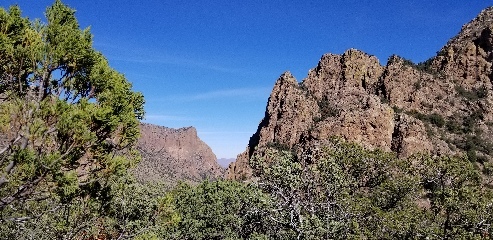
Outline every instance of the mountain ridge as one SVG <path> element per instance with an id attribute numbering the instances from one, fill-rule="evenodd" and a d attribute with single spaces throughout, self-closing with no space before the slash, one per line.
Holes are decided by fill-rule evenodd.
<path id="1" fill-rule="evenodd" d="M 216 179 L 223 178 L 225 170 L 218 164 L 217 159 L 210 147 L 197 136 L 197 130 L 193 127 L 187 127 L 176 129 L 145 123 L 140 123 L 140 137 L 137 144 L 137 148 L 141 155 L 142 159 L 132 172 L 140 182 L 145 182 L 150 181 L 167 183 L 173 185 L 179 181 L 183 181 L 191 183 L 197 183 L 207 179 Z"/>
<path id="2" fill-rule="evenodd" d="M 316 67 L 310 70 L 307 77 L 300 83 L 288 72 L 283 73 L 276 82 L 268 101 L 264 117 L 259 126 L 256 133 L 252 136 L 246 149 L 228 169 L 228 178 L 233 179 L 249 178 L 252 174 L 248 159 L 255 154 L 262 153 L 262 148 L 271 147 L 290 149 L 298 154 L 322 143 L 334 135 L 349 141 L 357 143 L 369 149 L 379 148 L 385 151 L 394 151 L 398 156 L 406 157 L 416 153 L 426 153 L 434 155 L 467 155 L 471 161 L 477 161 L 479 165 L 491 164 L 493 151 L 493 111 L 491 107 L 493 103 L 492 87 L 493 77 L 492 71 L 493 51 L 493 6 L 482 11 L 476 18 L 464 25 L 458 35 L 454 37 L 433 57 L 418 65 L 396 55 L 390 57 L 384 67 L 376 57 L 355 49 L 350 49 L 342 54 L 324 54 Z"/>

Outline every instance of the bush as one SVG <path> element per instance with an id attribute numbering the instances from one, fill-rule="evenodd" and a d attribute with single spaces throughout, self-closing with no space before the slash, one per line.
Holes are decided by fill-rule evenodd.
<path id="1" fill-rule="evenodd" d="M 461 124 L 456 120 L 455 119 L 451 119 L 451 120 L 446 121 L 446 127 L 447 131 L 451 132 L 452 133 L 460 133 L 462 130 Z"/>
<path id="2" fill-rule="evenodd" d="M 394 109 L 394 113 L 399 114 L 403 112 L 403 109 L 398 107 L 395 105 L 393 106 L 392 107 L 393 111 Z"/>
<path id="3" fill-rule="evenodd" d="M 292 149 L 286 144 L 285 144 L 277 142 L 268 142 L 266 146 L 270 148 L 271 148 L 281 151 L 289 151 Z"/>
<path id="4" fill-rule="evenodd" d="M 429 115 L 428 114 L 427 118 L 430 123 L 436 126 L 441 128 L 442 127 L 445 125 L 445 121 L 442 116 L 436 113 L 434 113 Z"/>
<path id="5" fill-rule="evenodd" d="M 398 159 L 393 155 L 378 150 L 368 151 L 354 144 L 347 143 L 333 138 L 330 143 L 315 149 L 295 161 L 290 152 L 266 152 L 270 157 L 277 156 L 274 161 L 268 161 L 258 156 L 251 159 L 259 185 L 264 191 L 272 196 L 274 207 L 268 211 L 271 222 L 279 232 L 278 238 L 289 239 L 350 239 L 359 238 L 396 239 L 417 236 L 424 239 L 438 237 L 445 239 L 481 238 L 485 232 L 491 232 L 492 215 L 493 211 L 489 204 L 493 196 L 493 191 L 484 185 L 480 172 L 475 168 L 473 163 L 462 158 L 442 157 L 433 158 L 425 155 L 416 155 L 406 159 Z"/>
<path id="6" fill-rule="evenodd" d="M 440 128 L 444 126 L 446 122 L 442 116 L 436 113 L 428 114 L 429 115 L 421 113 L 415 110 L 413 110 L 406 112 L 406 113 L 422 121 L 431 123 L 432 124 Z"/>
<path id="7" fill-rule="evenodd" d="M 326 119 L 330 117 L 338 117 L 340 114 L 340 109 L 338 109 L 331 105 L 327 98 L 325 98 L 317 102 L 320 110 L 320 115 L 321 115 L 320 119 L 317 120 L 320 121 L 321 121 Z"/>
<path id="8" fill-rule="evenodd" d="M 180 239 L 249 239 L 254 236 L 257 237 L 262 236 L 270 231 L 268 223 L 264 213 L 269 209 L 270 198 L 253 185 L 230 181 L 219 180 L 214 182 L 205 181 L 197 186 L 193 186 L 182 184 L 176 187 L 170 194 L 171 194 L 176 211 L 179 215 L 179 221 L 175 228 L 165 234 L 165 238 Z"/>
<path id="9" fill-rule="evenodd" d="M 461 86 L 460 85 L 456 85 L 455 88 L 456 91 L 459 95 L 460 96 L 470 101 L 476 101 L 483 98 L 487 97 L 488 93 L 488 89 L 484 86 L 482 86 L 478 88 L 474 88 L 470 91 L 469 91 L 465 89 Z"/>

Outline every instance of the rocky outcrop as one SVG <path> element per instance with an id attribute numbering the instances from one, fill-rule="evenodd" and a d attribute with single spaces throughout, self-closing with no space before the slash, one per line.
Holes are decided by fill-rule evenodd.
<path id="1" fill-rule="evenodd" d="M 230 164 L 228 176 L 235 176 L 242 177 L 251 175 L 251 170 L 248 163 L 248 160 L 257 147 L 275 146 L 285 146 L 289 148 L 300 142 L 303 133 L 307 131 L 313 124 L 316 117 L 319 117 L 319 107 L 315 98 L 305 93 L 306 91 L 299 86 L 297 81 L 290 72 L 286 72 L 279 77 L 269 98 L 265 116 L 259 125 L 256 133 L 251 137 L 246 151 L 238 156 L 236 162 Z"/>
<path id="2" fill-rule="evenodd" d="M 333 136 L 338 136 L 349 141 L 358 143 L 370 149 L 377 148 L 387 151 L 393 151 L 400 156 L 405 157 L 418 152 L 423 152 L 436 155 L 449 154 L 465 154 L 473 161 L 484 163 L 493 160 L 493 97 L 491 93 L 493 80 L 493 8 L 484 9 L 474 20 L 464 26 L 459 34 L 453 38 L 440 50 L 436 56 L 422 63 L 417 64 L 398 56 L 391 56 L 385 66 L 381 65 L 377 58 L 355 49 L 350 49 L 341 55 L 325 54 L 314 69 L 310 70 L 307 77 L 299 84 L 288 71 L 278 79 L 269 98 L 264 118 L 250 141 L 246 151 L 238 156 L 237 161 L 231 164 L 228 170 L 228 177 L 232 179 L 248 178 L 252 172 L 249 166 L 249 158 L 266 147 L 279 147 L 300 153 L 317 142 L 322 142 Z"/>
<path id="3" fill-rule="evenodd" d="M 133 171 L 134 174 L 139 181 L 152 181 L 166 183 L 172 185 L 179 181 L 184 181 L 193 183 L 208 179 L 213 179 L 222 178 L 224 174 L 224 169 L 220 167 L 211 148 L 198 138 L 196 129 L 191 127 L 175 129 L 143 123 L 140 126 L 140 137 L 137 144 L 137 148 L 141 154 L 142 159 Z"/>

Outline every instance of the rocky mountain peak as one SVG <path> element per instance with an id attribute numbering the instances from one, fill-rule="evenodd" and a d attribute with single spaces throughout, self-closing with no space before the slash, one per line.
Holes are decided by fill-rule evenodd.
<path id="1" fill-rule="evenodd" d="M 446 45 L 451 45 L 477 39 L 483 34 L 483 31 L 490 31 L 493 23 L 493 7 L 488 7 L 480 12 L 477 17 L 470 21 L 470 22 L 463 25 L 459 34 L 450 40 Z"/>
<path id="2" fill-rule="evenodd" d="M 193 127 L 187 127 L 176 129 L 151 124 L 141 123 L 140 128 L 141 134 L 137 146 L 143 158 L 134 171 L 134 174 L 139 181 L 155 181 L 164 182 L 172 185 L 178 181 L 197 182 L 207 179 L 211 179 L 222 178 L 225 170 L 217 163 L 217 159 L 210 147 L 197 137 L 197 130 Z"/>
<path id="3" fill-rule="evenodd" d="M 231 164 L 228 171 L 228 177 L 234 179 L 250 177 L 249 158 L 256 153 L 262 154 L 263 149 L 270 147 L 293 150 L 299 154 L 335 136 L 360 144 L 369 149 L 377 148 L 387 151 L 392 151 L 403 157 L 420 152 L 436 155 L 449 154 L 467 155 L 471 161 L 476 161 L 480 164 L 488 164 L 493 161 L 493 76 L 492 72 L 493 52 L 493 8 L 487 8 L 473 20 L 464 26 L 459 34 L 448 42 L 436 56 L 418 65 L 397 55 L 390 56 L 385 67 L 381 65 L 376 57 L 355 49 L 350 49 L 340 55 L 334 54 L 326 54 L 322 56 L 316 67 L 310 70 L 307 77 L 299 85 L 288 71 L 278 79 L 268 100 L 265 116 L 251 140 L 245 153 L 239 155 L 236 162 Z"/>
<path id="4" fill-rule="evenodd" d="M 277 80 L 275 84 L 275 86 L 278 86 L 288 84 L 288 85 L 291 84 L 297 85 L 298 83 L 294 77 L 291 73 L 290 71 L 287 71 L 282 74 L 281 75 Z"/>

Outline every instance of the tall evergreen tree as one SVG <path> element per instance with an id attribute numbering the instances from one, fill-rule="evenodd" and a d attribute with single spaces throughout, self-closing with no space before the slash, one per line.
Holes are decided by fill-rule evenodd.
<path id="1" fill-rule="evenodd" d="M 107 179 L 111 177 L 125 174 L 126 170 L 137 158 L 135 152 L 130 149 L 138 138 L 138 124 L 144 113 L 143 108 L 144 100 L 142 94 L 132 91 L 132 86 L 123 75 L 111 68 L 102 54 L 92 47 L 92 36 L 88 28 L 81 31 L 75 15 L 75 11 L 57 0 L 45 11 L 46 23 L 22 17 L 19 7 L 13 6 L 6 10 L 0 8 L 0 140 L 0 225 L 23 224 L 35 218 L 39 219 L 46 213 L 65 211 L 67 223 L 72 213 L 68 206 L 77 201 L 79 207 L 87 203 L 87 199 L 104 199 Z M 83 213 L 86 209 L 78 209 Z"/>

